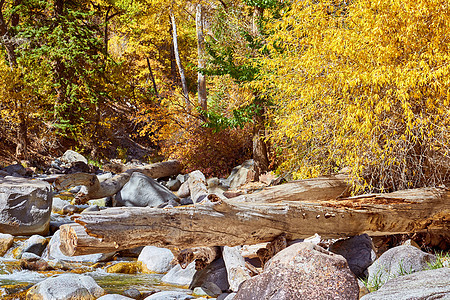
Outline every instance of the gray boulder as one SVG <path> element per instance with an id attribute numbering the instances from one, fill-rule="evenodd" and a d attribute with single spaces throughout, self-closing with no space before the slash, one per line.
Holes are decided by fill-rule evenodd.
<path id="1" fill-rule="evenodd" d="M 93 300 L 98 298 L 105 294 L 105 292 L 95 281 L 92 277 L 85 275 L 72 274 L 69 273 L 49 278 L 33 286 L 27 293 L 27 299 L 35 299 L 50 300 L 54 299 L 75 300 L 88 300 L 92 299 Z"/>
<path id="2" fill-rule="evenodd" d="M 196 272 L 195 266 L 195 262 L 191 262 L 185 269 L 182 269 L 180 265 L 178 264 L 171 269 L 167 274 L 163 276 L 161 280 L 162 282 L 174 285 L 185 286 L 189 286 L 192 281 L 194 276 Z"/>
<path id="3" fill-rule="evenodd" d="M 373 262 L 376 258 L 376 256 L 371 238 L 367 234 L 363 234 L 346 239 L 337 241 L 329 247 L 329 251 L 343 256 L 347 260 L 350 270 L 358 277 L 367 277 L 367 269 Z"/>
<path id="4" fill-rule="evenodd" d="M 157 273 L 165 273 L 169 271 L 173 266 L 171 263 L 174 258 L 174 256 L 169 249 L 154 247 L 156 246 L 145 246 L 142 250 L 138 257 L 138 261 L 142 262 L 143 271 L 150 273 L 154 272 Z"/>
<path id="5" fill-rule="evenodd" d="M 398 277 L 390 280 L 379 289 L 362 297 L 361 300 L 403 300 L 412 299 L 416 300 L 435 299 L 450 299 L 450 268 L 442 268 L 438 269 L 422 271 L 407 275 Z"/>
<path id="6" fill-rule="evenodd" d="M 180 180 L 176 179 L 171 179 L 173 180 L 169 180 L 166 184 L 166 186 L 169 190 L 173 191 L 177 191 L 180 187 L 182 183 L 181 184 Z"/>
<path id="7" fill-rule="evenodd" d="M 13 244 L 14 240 L 14 237 L 10 234 L 6 234 L 0 233 L 0 256 L 2 256 L 10 249 Z"/>
<path id="8" fill-rule="evenodd" d="M 0 232 L 15 235 L 28 235 L 39 234 L 44 235 L 48 233 L 52 203 L 52 189 L 49 183 L 44 181 L 24 179 L 24 178 L 5 177 L 0 179 Z"/>
<path id="9" fill-rule="evenodd" d="M 405 245 L 401 245 L 390 249 L 381 255 L 368 269 L 369 274 L 368 279 L 369 286 L 378 286 L 382 285 L 391 279 L 400 276 L 423 270 L 428 268 L 428 264 L 436 261 L 436 257 L 433 255 L 422 251 L 413 246 Z"/>
<path id="10" fill-rule="evenodd" d="M 116 201 L 116 206 L 139 207 L 157 207 L 170 201 L 170 200 L 178 202 L 178 198 L 169 190 L 165 187 L 161 185 L 155 180 L 139 172 L 135 172 L 131 175 L 130 179 L 116 195 L 115 197 Z"/>
<path id="11" fill-rule="evenodd" d="M 162 291 L 164 292 L 159 292 L 154 294 L 150 296 L 145 298 L 145 300 L 179 300 L 194 299 L 194 297 L 190 295 L 185 294 L 187 293 L 172 291 Z"/>
<path id="12" fill-rule="evenodd" d="M 42 257 L 47 260 L 57 260 L 69 262 L 90 262 L 94 263 L 103 261 L 107 261 L 113 257 L 114 253 L 100 253 L 87 255 L 71 256 L 67 256 L 62 253 L 60 249 L 60 235 L 58 229 L 52 237 L 43 254 Z"/>
<path id="13" fill-rule="evenodd" d="M 227 270 L 223 259 L 220 258 L 215 260 L 211 263 L 205 268 L 197 271 L 195 274 L 189 287 L 192 290 L 197 287 L 201 287 L 206 289 L 212 293 L 208 293 L 209 296 L 213 296 L 212 294 L 216 296 L 229 289 L 229 285 L 227 275 Z M 214 288 L 215 285 L 218 288 Z"/>
<path id="14" fill-rule="evenodd" d="M 14 164 L 4 168 L 3 171 L 7 172 L 9 175 L 14 176 L 26 176 L 27 172 L 27 170 L 20 164 Z"/>
<path id="15" fill-rule="evenodd" d="M 350 270 L 346 261 L 342 256 L 329 252 L 318 246 L 310 243 L 297 243 L 279 252 L 266 263 L 264 272 L 243 282 L 239 290 L 233 299 L 236 300 L 256 300 L 271 299 L 275 300 L 302 299 L 358 299 L 359 293 L 359 287 L 356 279 L 354 275 Z"/>
<path id="16" fill-rule="evenodd" d="M 59 160 L 63 163 L 66 164 L 71 164 L 77 162 L 82 162 L 86 164 L 88 164 L 88 162 L 86 158 L 82 155 L 76 152 L 71 150 L 67 150 L 60 158 Z"/>
<path id="17" fill-rule="evenodd" d="M 228 187 L 231 189 L 235 189 L 253 180 L 255 175 L 254 168 L 254 161 L 252 159 L 245 161 L 243 164 L 238 166 L 234 168 L 233 169 L 231 173 L 227 179 L 221 182 L 223 186 Z"/>
<path id="18" fill-rule="evenodd" d="M 70 201 L 60 199 L 59 197 L 55 197 L 53 198 L 52 207 L 52 212 L 57 213 L 62 213 L 64 207 L 68 205 L 70 205 Z"/>
<path id="19" fill-rule="evenodd" d="M 48 242 L 47 239 L 39 235 L 34 235 L 29 238 L 17 249 L 16 254 L 16 258 L 21 258 L 23 253 L 31 253 L 40 256 L 45 249 Z"/>

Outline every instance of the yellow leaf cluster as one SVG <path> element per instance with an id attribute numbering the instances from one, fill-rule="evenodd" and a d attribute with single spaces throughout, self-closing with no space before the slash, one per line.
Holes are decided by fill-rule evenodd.
<path id="1" fill-rule="evenodd" d="M 272 140 L 283 152 L 281 169 L 291 170 L 298 179 L 336 171 L 345 166 L 351 167 L 356 190 L 392 190 L 408 187 L 436 184 L 445 180 L 445 169 L 448 163 L 450 112 L 449 105 L 450 71 L 450 4 L 444 0 L 419 0 L 415 1 L 383 0 L 378 1 L 362 0 L 349 1 L 308 0 L 294 2 L 290 10 L 277 22 L 272 25 L 274 34 L 270 39 L 270 56 L 264 60 L 264 75 L 259 83 L 263 87 L 271 86 L 271 96 L 274 100 Z"/>

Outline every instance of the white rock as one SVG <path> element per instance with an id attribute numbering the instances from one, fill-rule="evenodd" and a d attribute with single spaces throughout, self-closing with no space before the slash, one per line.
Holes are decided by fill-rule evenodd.
<path id="1" fill-rule="evenodd" d="M 154 247 L 156 246 L 145 246 L 142 250 L 138 258 L 138 261 L 142 262 L 143 270 L 144 272 L 149 273 L 155 272 L 156 273 L 165 273 L 169 271 L 173 266 L 171 263 L 174 258 L 174 256 L 169 249 Z"/>
<path id="2" fill-rule="evenodd" d="M 58 299 L 71 300 L 75 300 L 82 299 L 84 300 L 97 299 L 106 293 L 95 281 L 92 277 L 85 275 L 72 274 L 68 273 L 57 276 L 48 278 L 32 287 L 27 294 L 27 299 L 37 299 L 54 300 Z"/>
<path id="3" fill-rule="evenodd" d="M 196 271 L 195 266 L 195 262 L 191 262 L 185 269 L 182 269 L 180 265 L 177 265 L 170 270 L 166 275 L 162 277 L 161 281 L 170 284 L 183 286 L 187 286 L 191 283 L 193 278 Z"/>

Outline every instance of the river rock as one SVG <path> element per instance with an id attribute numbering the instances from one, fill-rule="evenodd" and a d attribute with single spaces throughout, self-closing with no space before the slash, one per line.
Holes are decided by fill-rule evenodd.
<path id="1" fill-rule="evenodd" d="M 16 258 L 21 258 L 23 253 L 32 253 L 40 257 L 42 253 L 45 249 L 48 243 L 47 239 L 39 235 L 33 235 L 22 244 L 17 250 L 16 254 Z"/>
<path id="2" fill-rule="evenodd" d="M 190 196 L 190 192 L 189 185 L 188 181 L 184 181 L 186 182 L 182 183 L 180 187 L 177 192 L 178 197 L 182 198 L 186 198 Z"/>
<path id="3" fill-rule="evenodd" d="M 86 158 L 82 155 L 72 150 L 67 150 L 60 158 L 59 160 L 63 163 L 66 164 L 71 164 L 77 162 L 84 162 L 82 163 L 88 164 L 88 162 Z"/>
<path id="4" fill-rule="evenodd" d="M 238 247 L 232 247 L 224 246 L 222 253 L 224 261 L 226 266 L 228 281 L 230 285 L 230 290 L 237 292 L 242 282 L 243 282 L 250 278 L 251 278 L 251 273 L 245 265 L 245 261 Z"/>
<path id="5" fill-rule="evenodd" d="M 233 300 L 251 300 L 274 299 L 280 300 L 297 299 L 358 299 L 359 289 L 357 281 L 353 273 L 351 272 L 345 259 L 341 256 L 325 250 L 319 246 L 309 243 L 297 243 L 279 252 L 266 263 L 264 272 L 243 282 L 239 290 Z"/>
<path id="6" fill-rule="evenodd" d="M 361 300 L 403 300 L 412 299 L 416 300 L 435 299 L 450 299 L 450 268 L 442 268 L 438 269 L 421 271 L 407 275 L 398 277 L 390 280 L 379 289 L 362 297 Z"/>
<path id="7" fill-rule="evenodd" d="M 413 246 L 405 245 L 401 245 L 390 249 L 381 255 L 368 269 L 369 274 L 368 279 L 369 285 L 374 286 L 382 285 L 390 279 L 400 276 L 423 270 L 428 268 L 428 264 L 436 261 L 436 256 L 422 251 Z"/>
<path id="8" fill-rule="evenodd" d="M 10 248 L 13 244 L 14 240 L 14 237 L 10 234 L 6 234 L 0 233 L 0 256 L 3 256 Z"/>
<path id="9" fill-rule="evenodd" d="M 72 274 L 68 273 L 48 278 L 32 287 L 27 294 L 27 299 L 40 299 L 44 300 L 51 299 L 78 300 L 93 300 L 98 298 L 105 294 L 105 292 L 95 281 L 92 277 L 85 275 Z"/>
<path id="10" fill-rule="evenodd" d="M 366 234 L 356 236 L 346 239 L 337 241 L 329 247 L 329 251 L 343 256 L 347 260 L 350 270 L 358 277 L 367 277 L 367 269 L 373 262 L 376 258 L 376 256 L 371 238 Z"/>
<path id="11" fill-rule="evenodd" d="M 139 172 L 135 172 L 131 175 L 130 179 L 119 192 L 115 195 L 116 202 L 116 206 L 139 207 L 157 207 L 162 204 L 169 202 L 171 200 L 178 202 L 178 197 L 165 187 L 160 184 L 155 180 Z"/>
<path id="12" fill-rule="evenodd" d="M 57 213 L 62 213 L 64 207 L 68 205 L 70 205 L 70 201 L 64 200 L 59 198 L 59 197 L 55 197 L 53 198 L 52 207 L 52 212 Z"/>
<path id="13" fill-rule="evenodd" d="M 169 249 L 154 247 L 156 246 L 145 246 L 142 250 L 138 257 L 138 261 L 142 262 L 143 272 L 148 273 L 165 273 L 169 271 L 173 266 L 171 263 L 174 258 L 174 256 Z"/>
<path id="14" fill-rule="evenodd" d="M 166 184 L 166 186 L 169 190 L 173 191 L 177 191 L 180 187 L 182 183 L 177 179 L 171 179 L 173 180 L 169 180 Z"/>
<path id="15" fill-rule="evenodd" d="M 191 262 L 185 269 L 182 269 L 180 265 L 178 264 L 171 269 L 170 270 L 167 274 L 162 277 L 161 281 L 170 284 L 184 286 L 189 286 L 192 281 L 194 276 L 196 272 L 195 266 L 195 262 Z"/>
<path id="16" fill-rule="evenodd" d="M 118 294 L 107 294 L 109 295 L 105 295 L 97 299 L 98 300 L 135 300 L 132 298 L 128 297 Z"/>
<path id="17" fill-rule="evenodd" d="M 187 293 L 172 291 L 162 291 L 164 292 L 159 292 L 154 294 L 150 296 L 145 298 L 145 300 L 179 300 L 194 299 L 194 297 L 190 295 L 185 294 Z"/>
<path id="18" fill-rule="evenodd" d="M 107 261 L 113 257 L 114 253 L 102 253 L 86 255 L 72 256 L 67 256 L 62 253 L 60 249 L 60 235 L 58 230 L 52 237 L 49 243 L 42 256 L 44 259 L 51 260 L 57 260 L 69 262 L 90 262 L 94 263 L 103 261 Z"/>
<path id="19" fill-rule="evenodd" d="M 26 176 L 27 172 L 27 170 L 20 164 L 12 164 L 14 165 L 10 165 L 4 168 L 3 167 L 3 171 L 7 172 L 9 175 L 19 177 Z"/>
<path id="20" fill-rule="evenodd" d="M 39 234 L 44 235 L 48 233 L 52 203 L 52 189 L 49 183 L 44 181 L 10 177 L 0 178 L 0 232 L 15 235 L 28 235 Z"/>
<path id="21" fill-rule="evenodd" d="M 210 291 L 209 296 L 216 296 L 229 289 L 229 285 L 227 275 L 227 270 L 225 266 L 224 260 L 222 258 L 218 258 L 211 263 L 205 268 L 200 270 L 197 270 L 195 274 L 189 287 L 192 290 L 197 287 L 205 288 Z M 217 288 L 213 287 L 216 286 Z"/>
<path id="22" fill-rule="evenodd" d="M 226 180 L 222 181 L 222 185 L 223 185 L 230 188 L 231 189 L 235 189 L 253 180 L 255 175 L 254 166 L 254 161 L 252 159 L 245 161 L 243 164 L 236 167 L 232 170 L 229 176 Z"/>

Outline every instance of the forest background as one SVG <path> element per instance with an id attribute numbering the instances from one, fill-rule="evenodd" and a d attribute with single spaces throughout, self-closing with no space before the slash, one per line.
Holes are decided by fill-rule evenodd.
<path id="1" fill-rule="evenodd" d="M 136 155 L 131 149 L 151 149 L 143 159 L 149 162 L 164 158 L 177 158 L 184 164 L 186 171 L 200 169 L 208 176 L 224 176 L 236 165 L 249 158 L 254 158 L 258 175 L 271 169 L 288 178 L 298 179 L 339 172 L 344 168 L 348 171 L 356 193 L 441 185 L 449 182 L 450 68 L 450 8 L 447 0 L 402 1 L 398 0 L 313 0 L 211 0 L 207 1 L 119 0 L 0 0 L 0 156 L 4 165 L 18 159 L 39 164 L 69 148 L 79 151 L 96 163 L 117 157 L 125 160 Z"/>

